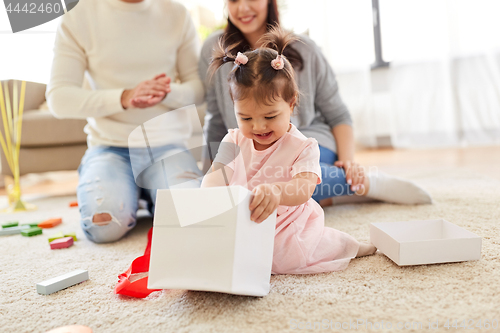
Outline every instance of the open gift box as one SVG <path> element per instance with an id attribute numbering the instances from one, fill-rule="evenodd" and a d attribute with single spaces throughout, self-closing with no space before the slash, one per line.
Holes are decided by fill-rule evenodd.
<path id="1" fill-rule="evenodd" d="M 182 189 L 158 190 L 157 195 L 153 231 L 148 285 L 148 289 L 183 289 L 221 292 L 241 295 L 264 296 L 269 293 L 274 243 L 276 212 L 270 215 L 266 220 L 259 224 L 250 220 L 250 212 L 249 207 L 251 192 L 241 186 L 231 186 L 196 189 Z"/>
<path id="2" fill-rule="evenodd" d="M 477 260 L 481 259 L 481 245 L 482 241 L 479 236 L 445 220 L 426 220 L 424 221 L 384 222 L 370 224 L 370 239 L 372 244 L 399 266 L 428 264 Z"/>

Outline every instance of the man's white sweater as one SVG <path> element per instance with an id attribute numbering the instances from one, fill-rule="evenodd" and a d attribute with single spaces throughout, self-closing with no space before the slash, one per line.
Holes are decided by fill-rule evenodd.
<path id="1" fill-rule="evenodd" d="M 179 3 L 169 0 L 146 0 L 136 3 L 127 3 L 120 0 L 80 0 L 76 7 L 63 16 L 57 32 L 51 76 L 46 95 L 51 112 L 58 118 L 86 118 L 88 122 L 86 129 L 88 146 L 105 145 L 121 147 L 142 146 L 143 142 L 129 142 L 129 134 L 141 124 L 166 112 L 203 101 L 204 90 L 198 74 L 199 43 L 197 33 L 187 10 Z M 152 107 L 143 109 L 135 108 L 124 110 L 120 102 L 123 90 L 135 88 L 140 82 L 151 79 L 159 73 L 165 73 L 172 78 L 171 91 L 162 102 Z M 188 114 L 180 113 L 173 122 L 170 116 L 167 122 L 155 121 L 155 127 L 148 126 L 148 139 L 151 146 L 185 141 L 191 134 Z M 93 90 L 82 89 L 84 74 Z"/>

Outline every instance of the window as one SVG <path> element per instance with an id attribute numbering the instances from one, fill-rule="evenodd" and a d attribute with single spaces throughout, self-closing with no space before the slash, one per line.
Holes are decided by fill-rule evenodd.
<path id="1" fill-rule="evenodd" d="M 44 83 L 48 83 L 50 76 L 53 54 L 53 48 L 56 30 L 61 18 L 59 18 L 25 31 L 13 34 L 11 29 L 9 20 L 6 11 L 0 9 L 0 80 L 16 79 Z"/>

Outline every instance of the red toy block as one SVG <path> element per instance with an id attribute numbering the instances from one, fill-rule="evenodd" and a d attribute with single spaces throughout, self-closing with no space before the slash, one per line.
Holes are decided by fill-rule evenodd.
<path id="1" fill-rule="evenodd" d="M 63 238 L 57 239 L 51 242 L 50 245 L 51 249 L 56 249 L 67 248 L 72 246 L 74 242 L 73 237 L 67 237 Z"/>
<path id="2" fill-rule="evenodd" d="M 39 223 L 38 226 L 40 228 L 51 228 L 56 226 L 62 223 L 62 218 L 52 218 Z"/>
<path id="3" fill-rule="evenodd" d="M 70 201 L 69 207 L 78 207 L 78 201 L 72 201 L 71 203 Z"/>

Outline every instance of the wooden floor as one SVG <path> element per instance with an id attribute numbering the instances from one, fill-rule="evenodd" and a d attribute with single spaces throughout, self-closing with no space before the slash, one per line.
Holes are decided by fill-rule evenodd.
<path id="1" fill-rule="evenodd" d="M 366 166 L 375 166 L 386 172 L 399 173 L 427 170 L 435 168 L 444 168 L 465 167 L 486 176 L 500 180 L 500 146 L 485 146 L 481 147 L 453 148 L 425 150 L 381 149 L 362 150 L 356 153 L 357 162 Z M 24 175 L 21 180 L 22 191 L 23 195 L 36 194 L 55 196 L 76 194 L 76 189 L 78 181 L 77 171 L 64 171 L 41 174 Z M 5 188 L 0 188 L 0 196 L 6 195 Z"/>
<path id="2" fill-rule="evenodd" d="M 357 163 L 368 166 L 372 165 L 377 166 L 387 171 L 400 172 L 400 171 L 409 172 L 416 170 L 431 170 L 437 168 L 467 168 L 486 176 L 500 180 L 500 146 L 483 146 L 479 147 L 455 148 L 450 148 L 426 150 L 406 150 L 384 149 L 364 150 L 356 154 Z"/>

